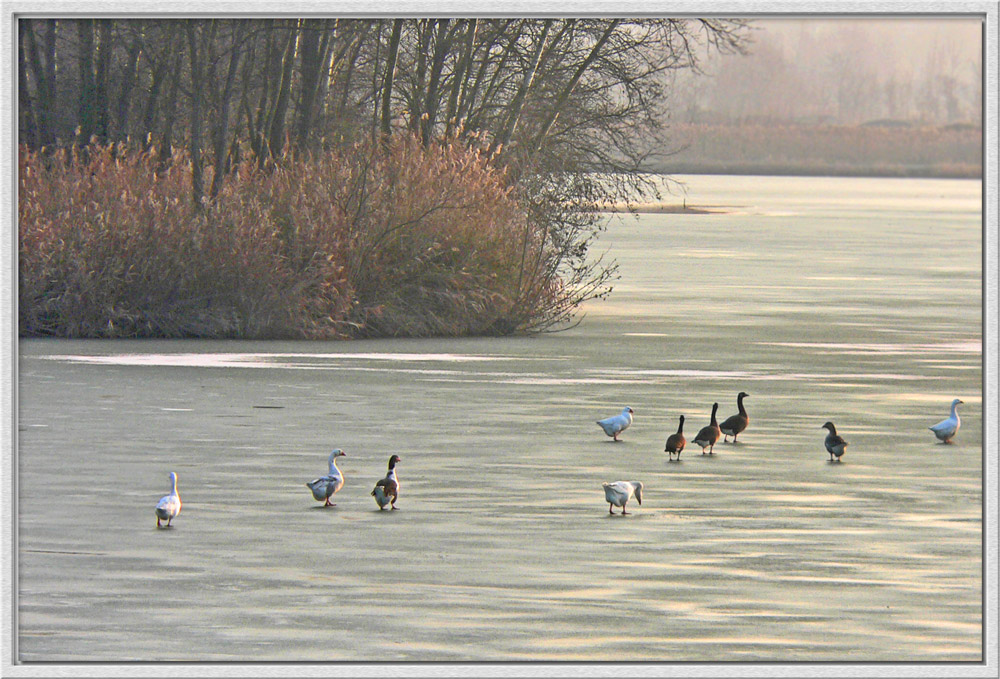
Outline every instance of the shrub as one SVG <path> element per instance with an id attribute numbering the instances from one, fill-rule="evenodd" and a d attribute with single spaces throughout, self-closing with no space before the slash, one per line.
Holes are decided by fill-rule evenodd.
<path id="1" fill-rule="evenodd" d="M 503 174 L 476 151 L 456 142 L 422 146 L 416 138 L 400 135 L 383 146 L 366 144 L 308 159 L 286 158 L 262 171 L 250 162 L 237 167 L 214 202 L 196 206 L 189 200 L 190 162 L 181 155 L 160 168 L 154 154 L 125 154 L 113 145 L 48 157 L 21 147 L 19 158 L 19 324 L 21 334 L 78 337 L 290 337 L 405 336 L 499 334 L 536 329 L 565 306 L 568 290 L 559 278 L 560 249 L 547 230 L 537 224 L 507 186 Z"/>
<path id="2" fill-rule="evenodd" d="M 19 161 L 19 324 L 21 334 L 78 337 L 262 337 L 330 335 L 338 331 L 337 321 L 349 306 L 349 294 L 335 262 L 323 257 L 297 261 L 283 253 L 263 203 L 242 196 L 198 209 L 189 202 L 189 170 L 181 157 L 160 172 L 152 156 L 118 156 L 113 147 L 90 147 L 85 154 L 49 159 L 22 149 Z"/>

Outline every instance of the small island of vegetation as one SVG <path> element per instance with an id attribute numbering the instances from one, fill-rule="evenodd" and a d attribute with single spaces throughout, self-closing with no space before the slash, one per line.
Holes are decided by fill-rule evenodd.
<path id="1" fill-rule="evenodd" d="M 746 20 L 693 19 L 358 19 L 191 20 L 23 19 L 19 21 L 19 332 L 24 336 L 102 337 L 311 338 L 498 335 L 567 327 L 582 301 L 608 294 L 616 267 L 589 252 L 606 210 L 656 194 L 657 182 L 641 171 L 651 150 L 663 145 L 662 101 L 671 71 L 694 68 L 706 50 L 743 50 Z"/>

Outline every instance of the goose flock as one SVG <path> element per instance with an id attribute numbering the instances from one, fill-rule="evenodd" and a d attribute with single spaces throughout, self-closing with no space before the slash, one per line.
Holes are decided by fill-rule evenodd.
<path id="1" fill-rule="evenodd" d="M 740 391 L 737 397 L 738 413 L 729 417 L 720 424 L 717 420 L 718 403 L 713 403 L 709 424 L 698 431 L 692 442 L 702 448 L 702 455 L 714 455 L 714 446 L 721 436 L 727 444 L 729 435 L 733 437 L 732 443 L 736 443 L 738 435 L 748 428 L 749 418 L 743 402 L 749 393 Z M 643 483 L 636 481 L 603 482 L 606 500 L 609 504 L 609 513 L 614 514 L 613 507 L 617 506 L 622 508 L 621 514 L 626 514 L 625 505 L 633 495 L 640 506 Z M 940 441 L 949 445 L 960 427 L 960 420 L 956 407 L 964 402 L 957 398 L 952 401 L 950 417 L 930 427 Z M 608 436 L 613 436 L 615 441 L 621 441 L 618 436 L 632 424 L 634 410 L 630 407 L 625 407 L 621 414 L 596 421 Z M 834 423 L 829 421 L 820 427 L 829 431 L 823 442 L 831 460 L 839 463 L 849 443 L 838 434 Z M 677 431 L 667 438 L 664 450 L 668 455 L 668 461 L 679 461 L 687 441 L 683 433 L 685 417 L 680 415 Z"/>
<path id="2" fill-rule="evenodd" d="M 742 390 L 737 397 L 738 413 L 719 424 L 717 420 L 718 403 L 713 403 L 710 423 L 699 431 L 692 442 L 702 448 L 702 455 L 714 455 L 714 446 L 721 436 L 726 443 L 731 435 L 735 444 L 738 435 L 747 429 L 749 420 L 743 401 L 750 395 Z M 346 456 L 345 452 L 338 448 L 329 453 L 327 474 L 306 483 L 316 501 L 324 502 L 323 507 L 336 507 L 329 499 L 345 486 L 345 477 L 337 465 L 337 458 Z M 621 507 L 620 515 L 627 515 L 626 504 L 633 496 L 638 504 L 642 504 L 643 483 L 639 481 L 615 481 L 602 483 L 610 514 L 615 515 L 614 507 Z M 375 484 L 371 494 L 382 511 L 386 506 L 395 511 L 400 488 L 395 466 L 402 460 L 395 454 L 389 458 L 387 474 Z M 170 493 L 162 497 L 155 506 L 158 528 L 171 527 L 171 522 L 181 512 L 181 501 L 177 488 L 177 473 L 169 472 Z M 632 425 L 634 410 L 626 405 L 620 414 L 597 421 L 605 433 L 615 441 L 622 441 L 618 436 Z M 956 407 L 964 402 L 956 397 L 951 404 L 950 417 L 928 428 L 944 443 L 950 444 L 961 424 Z M 833 422 L 829 421 L 820 427 L 829 431 L 823 443 L 831 461 L 840 461 L 848 444 L 838 433 Z M 685 417 L 680 414 L 677 431 L 667 438 L 664 451 L 668 453 L 668 461 L 679 461 L 687 441 L 683 433 Z"/>

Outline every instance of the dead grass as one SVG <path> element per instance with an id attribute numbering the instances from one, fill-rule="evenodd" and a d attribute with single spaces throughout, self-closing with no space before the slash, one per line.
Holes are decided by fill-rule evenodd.
<path id="1" fill-rule="evenodd" d="M 190 164 L 179 156 L 160 171 L 154 154 L 138 155 L 110 147 L 93 147 L 66 155 L 46 156 L 21 148 L 19 158 L 19 325 L 21 334 L 75 337 L 240 337 L 244 338 L 461 335 L 517 332 L 542 314 L 560 289 L 553 266 L 526 267 L 524 262 L 547 262 L 549 249 L 544 232 L 532 225 L 500 173 L 475 151 L 454 142 L 425 147 L 409 136 L 398 136 L 386 150 L 364 144 L 309 160 L 286 159 L 262 171 L 249 162 L 235 170 L 215 202 L 197 209 L 190 199 Z M 524 299 L 536 302 L 526 314 Z"/>

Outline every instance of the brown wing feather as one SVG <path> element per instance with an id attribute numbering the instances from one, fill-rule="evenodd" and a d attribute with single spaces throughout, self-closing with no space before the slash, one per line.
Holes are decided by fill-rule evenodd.
<path id="1" fill-rule="evenodd" d="M 375 487 L 377 488 L 381 487 L 383 489 L 383 493 L 387 496 L 398 497 L 398 484 L 395 480 L 384 478 L 377 482 Z"/>
<path id="2" fill-rule="evenodd" d="M 683 435 L 675 433 L 669 436 L 666 442 L 665 450 L 671 452 L 681 452 L 686 444 L 686 440 Z"/>
<path id="3" fill-rule="evenodd" d="M 728 417 L 724 422 L 719 425 L 721 430 L 725 432 L 734 432 L 737 434 L 742 432 L 746 427 L 749 419 L 740 414 L 739 414 Z"/>
<path id="4" fill-rule="evenodd" d="M 709 425 L 700 430 L 694 441 L 700 445 L 700 442 L 705 441 L 710 442 L 705 444 L 706 446 L 717 441 L 720 434 L 719 428 Z"/>

